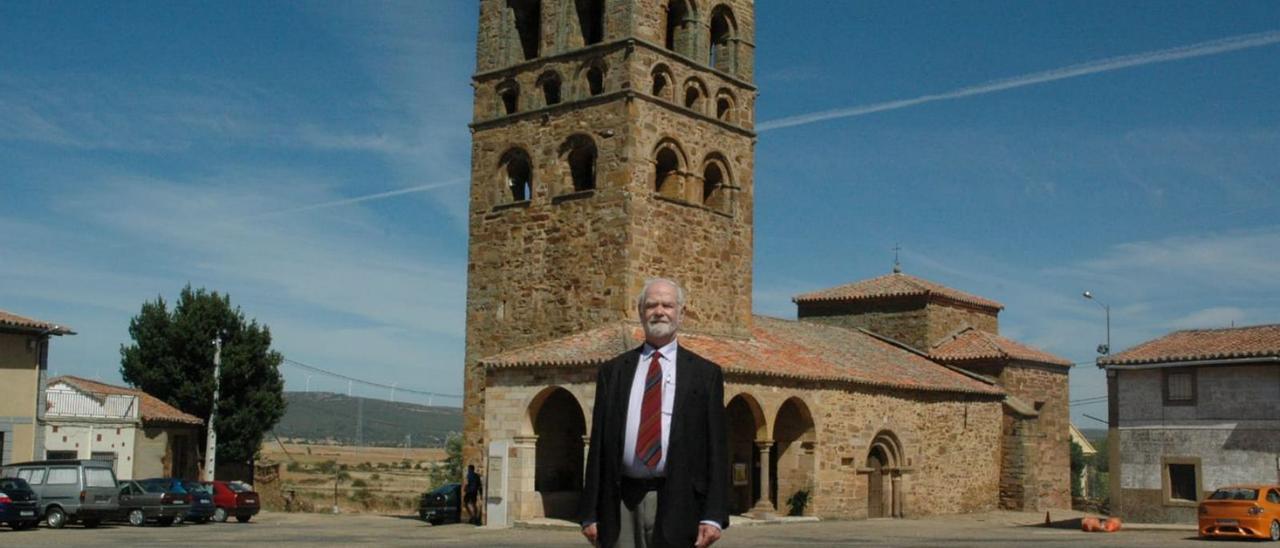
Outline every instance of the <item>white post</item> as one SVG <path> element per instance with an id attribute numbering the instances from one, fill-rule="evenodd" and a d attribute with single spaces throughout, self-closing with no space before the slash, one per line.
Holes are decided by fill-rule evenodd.
<path id="1" fill-rule="evenodd" d="M 222 344 L 220 336 L 215 338 L 214 375 L 214 386 L 213 401 L 207 425 L 208 431 L 206 443 L 206 454 L 204 476 L 205 481 L 214 481 L 216 464 L 216 448 L 217 438 L 215 428 L 215 420 L 216 410 L 219 399 L 220 375 L 220 356 Z"/>

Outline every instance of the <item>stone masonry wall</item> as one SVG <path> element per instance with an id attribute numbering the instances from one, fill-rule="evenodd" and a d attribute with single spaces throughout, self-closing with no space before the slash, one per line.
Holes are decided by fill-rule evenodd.
<path id="1" fill-rule="evenodd" d="M 1028 463 L 1036 468 L 1028 477 L 1035 478 L 1028 485 L 1029 493 L 1024 508 L 1030 510 L 1071 507 L 1070 484 L 1070 426 L 1068 377 L 1066 368 L 1020 363 L 1016 362 L 1005 367 L 999 378 L 1001 384 L 1009 393 L 1038 408 L 1039 414 L 1035 419 L 1034 433 L 1026 442 L 1035 446 Z"/>
<path id="2" fill-rule="evenodd" d="M 950 301 L 941 301 L 921 296 L 868 299 L 849 302 L 826 302 L 804 303 L 798 305 L 798 317 L 802 320 L 854 328 L 861 328 L 898 341 L 927 352 L 935 343 L 967 326 L 998 335 L 998 321 L 996 313 Z"/>

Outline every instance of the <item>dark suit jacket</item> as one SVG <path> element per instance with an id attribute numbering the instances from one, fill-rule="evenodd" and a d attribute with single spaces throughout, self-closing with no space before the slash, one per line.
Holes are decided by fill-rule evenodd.
<path id="1" fill-rule="evenodd" d="M 666 482 L 659 493 L 656 532 L 672 546 L 692 546 L 696 539 L 699 523 L 704 520 L 715 521 L 725 528 L 729 525 L 727 506 L 728 480 L 727 428 L 723 400 L 723 374 L 720 367 L 681 346 L 677 352 L 675 395 L 665 465 Z M 601 547 L 611 547 L 616 543 L 619 533 L 623 446 L 631 387 L 643 346 L 616 357 L 599 368 L 593 410 L 591 437 L 579 514 L 581 523 L 595 522 Z"/>

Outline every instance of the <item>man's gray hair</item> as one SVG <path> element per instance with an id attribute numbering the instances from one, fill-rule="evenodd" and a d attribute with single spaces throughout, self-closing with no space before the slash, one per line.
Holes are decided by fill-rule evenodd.
<path id="1" fill-rule="evenodd" d="M 647 279 L 637 298 L 637 310 L 643 310 L 644 306 L 645 297 L 649 289 L 654 285 L 660 283 L 668 284 L 676 289 L 677 299 L 678 305 L 683 308 L 686 302 L 686 296 L 683 288 L 677 283 L 671 279 L 657 277 Z"/>

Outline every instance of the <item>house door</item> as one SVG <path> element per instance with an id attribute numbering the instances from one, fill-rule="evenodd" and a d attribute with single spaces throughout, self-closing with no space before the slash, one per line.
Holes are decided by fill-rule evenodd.
<path id="1" fill-rule="evenodd" d="M 868 477 L 868 491 L 867 498 L 869 518 L 887 517 L 884 502 L 883 468 L 886 460 L 878 448 L 874 448 L 868 456 L 867 466 L 870 470 Z"/>

